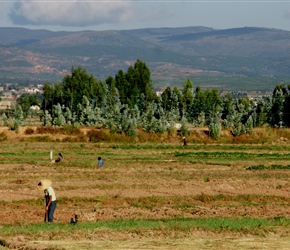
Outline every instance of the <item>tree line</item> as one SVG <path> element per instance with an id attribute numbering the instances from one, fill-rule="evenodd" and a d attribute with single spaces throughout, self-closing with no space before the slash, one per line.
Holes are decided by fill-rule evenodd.
<path id="1" fill-rule="evenodd" d="M 92 126 L 99 125 L 111 130 L 111 132 L 124 133 L 130 136 L 135 136 L 139 128 L 151 133 L 161 133 L 175 128 L 176 124 L 180 124 L 182 134 L 186 135 L 191 127 L 200 127 L 207 126 L 211 137 L 217 140 L 222 129 L 230 130 L 234 136 L 249 132 L 255 127 L 266 126 L 281 127 L 290 127 L 290 86 L 280 85 L 276 86 L 271 97 L 262 97 L 256 100 L 251 100 L 247 97 L 234 98 L 231 94 L 220 95 L 217 89 L 210 89 L 202 90 L 198 85 L 195 89 L 190 79 L 186 79 L 181 89 L 168 87 L 159 95 L 154 92 L 153 83 L 151 79 L 151 73 L 145 62 L 138 59 L 126 72 L 119 70 L 115 77 L 110 76 L 104 80 L 98 80 L 81 67 L 71 67 L 71 74 L 64 77 L 60 83 L 52 84 L 45 82 L 43 95 L 24 95 L 19 98 L 16 105 L 12 107 L 11 112 L 7 112 L 2 115 L 2 121 L 13 129 L 24 124 L 26 118 L 36 114 L 30 108 L 31 104 L 41 106 L 39 114 L 43 126 L 61 126 L 68 124 L 75 126 Z"/>

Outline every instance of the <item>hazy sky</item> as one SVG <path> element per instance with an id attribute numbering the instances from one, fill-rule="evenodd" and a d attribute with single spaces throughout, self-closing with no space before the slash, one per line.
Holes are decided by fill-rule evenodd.
<path id="1" fill-rule="evenodd" d="M 83 30 L 134 29 L 154 27 L 171 27 L 204 26 L 219 29 L 242 27 L 257 27 L 276 28 L 290 31 L 290 0 L 286 1 L 272 0 L 273 1 L 249 0 L 233 0 L 223 1 L 213 0 L 209 1 L 205 0 L 196 1 L 192 0 L 185 1 L 177 0 L 72 0 L 25 0 L 21 1 L 5 0 L 0 0 L 0 27 L 24 27 L 34 29 L 47 29 L 56 31 L 61 30 Z"/>

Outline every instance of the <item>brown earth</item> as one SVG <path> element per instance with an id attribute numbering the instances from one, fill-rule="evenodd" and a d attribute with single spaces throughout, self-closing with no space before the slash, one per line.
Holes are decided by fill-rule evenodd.
<path id="1" fill-rule="evenodd" d="M 75 212 L 86 213 L 95 213 L 95 219 L 100 220 L 132 218 L 136 219 L 149 218 L 159 219 L 180 216 L 187 218 L 214 217 L 250 217 L 263 218 L 283 216 L 287 218 L 290 214 L 288 203 L 290 199 L 290 185 L 288 181 L 288 173 L 281 171 L 274 172 L 270 174 L 279 175 L 280 179 L 268 178 L 259 181 L 256 174 L 242 172 L 241 169 L 233 170 L 234 166 L 224 167 L 215 172 L 215 166 L 200 171 L 198 165 L 192 172 L 192 177 L 187 180 L 181 180 L 158 178 L 154 177 L 141 167 L 137 169 L 128 168 L 126 172 L 118 170 L 110 166 L 110 170 L 104 169 L 93 169 L 84 175 L 98 175 L 101 171 L 108 177 L 114 175 L 114 181 L 90 180 L 78 179 L 76 183 L 72 183 L 68 180 L 59 181 L 54 184 L 58 197 L 65 197 L 69 198 L 80 197 L 84 198 L 107 197 L 100 207 L 99 201 L 81 204 L 68 201 L 67 204 L 59 204 L 55 216 L 55 222 L 69 223 Z M 37 190 L 35 176 L 39 176 L 44 172 L 52 172 L 50 175 L 52 179 L 58 179 L 57 169 L 51 170 L 52 166 L 42 167 L 18 165 L 5 165 L 0 166 L 1 175 L 7 176 L 7 181 L 1 182 L 0 189 L 2 204 L 0 204 L 1 214 L 1 224 L 28 223 L 36 223 L 41 221 L 45 211 L 38 206 L 33 206 L 24 202 L 13 204 L 13 201 L 35 199 L 42 197 L 42 193 Z M 158 202 L 150 209 L 143 207 L 134 207 L 129 202 L 156 196 L 165 198 Z M 186 211 L 177 207 L 177 201 L 172 197 L 183 197 L 184 201 L 196 206 Z M 224 176 L 211 179 L 207 182 L 198 176 L 202 174 L 206 176 L 222 174 Z M 62 171 L 61 175 L 69 175 L 70 179 L 79 177 L 79 170 L 75 169 L 75 177 L 71 172 Z M 136 171 L 148 175 L 147 179 L 142 180 L 134 178 Z M 5 169 L 21 169 L 19 173 L 12 177 L 9 173 L 5 173 Z M 92 188 L 97 185 L 108 185 L 108 182 L 115 187 L 108 190 L 101 188 Z M 253 204 L 249 206 L 241 205 L 242 199 L 249 199 Z M 239 201 L 233 201 L 230 197 L 245 196 Z M 216 195 L 225 195 L 224 200 L 216 200 Z M 186 172 L 190 170 L 185 166 L 177 171 Z M 165 171 L 165 167 L 160 167 L 155 171 Z"/>
<path id="2" fill-rule="evenodd" d="M 49 163 L 45 164 L 0 164 L 0 195 L 1 199 L 0 206 L 1 214 L 0 225 L 11 224 L 23 224 L 38 223 L 42 221 L 44 216 L 44 206 L 35 204 L 34 200 L 42 199 L 43 194 L 36 188 L 37 182 L 43 178 L 53 179 L 53 186 L 60 201 L 57 207 L 55 215 L 55 223 L 69 223 L 71 218 L 77 213 L 83 221 L 94 221 L 124 219 L 155 219 L 181 217 L 186 218 L 243 218 L 247 217 L 256 218 L 271 218 L 290 217 L 289 205 L 290 197 L 289 171 L 285 170 L 247 171 L 246 167 L 254 164 L 247 161 L 233 162 L 223 164 L 198 161 L 181 163 L 170 158 L 150 163 L 139 162 L 129 163 L 107 159 L 104 168 L 98 169 L 96 165 L 90 168 L 70 167 L 70 163 L 76 160 L 71 154 L 65 160 L 65 164 L 59 165 Z M 275 249 L 275 245 L 283 249 L 290 247 L 289 241 L 275 241 L 280 237 L 289 235 L 290 229 L 276 229 L 274 233 L 263 233 L 272 239 L 267 248 L 263 248 L 263 242 L 258 238 L 252 242 L 252 236 L 238 235 L 231 233 L 218 234 L 206 231 L 195 230 L 186 239 L 192 238 L 192 242 L 177 240 L 173 242 L 167 237 L 168 245 L 159 249 L 216 249 L 220 246 L 232 249 Z M 64 249 L 83 249 L 78 245 L 81 241 L 88 249 L 158 249 L 154 242 L 159 236 L 147 235 L 145 231 L 143 236 L 133 234 L 123 233 L 108 235 L 108 232 L 99 232 L 93 235 L 94 241 L 104 247 L 98 248 L 88 239 L 79 239 L 69 246 L 67 241 L 57 242 L 62 240 L 54 236 L 54 243 Z M 44 235 L 38 240 L 21 236 L 8 239 L 9 246 L 17 248 L 24 244 L 27 249 L 46 249 L 50 235 Z M 1 128 L 11 141 L 26 137 L 23 130 L 16 133 L 5 128 Z M 120 243 L 104 245 L 104 239 Z M 227 244 L 223 246 L 220 242 L 225 236 Z M 131 239 L 131 246 L 126 246 L 126 240 Z M 212 246 L 204 247 L 207 241 L 211 242 Z M 278 164 L 290 164 L 286 161 Z M 114 150 L 114 154 L 121 152 Z M 229 237 L 237 241 L 229 240 Z M 158 152 L 153 152 L 158 156 Z"/>

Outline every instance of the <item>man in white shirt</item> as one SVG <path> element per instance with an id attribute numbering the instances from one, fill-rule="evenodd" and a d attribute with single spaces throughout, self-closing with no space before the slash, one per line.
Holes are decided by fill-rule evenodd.
<path id="1" fill-rule="evenodd" d="M 56 201 L 56 196 L 54 190 L 51 186 L 52 182 L 50 180 L 44 179 L 45 180 L 41 180 L 38 184 L 38 189 L 44 191 L 46 203 L 45 210 L 45 216 L 44 221 L 48 220 L 48 222 L 53 222 L 54 218 L 54 214 L 56 207 L 57 199 Z"/>

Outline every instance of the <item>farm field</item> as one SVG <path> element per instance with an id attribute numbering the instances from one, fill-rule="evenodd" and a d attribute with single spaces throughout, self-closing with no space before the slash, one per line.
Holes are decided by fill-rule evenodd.
<path id="1" fill-rule="evenodd" d="M 193 138 L 188 138 L 188 144 L 185 148 L 179 138 L 166 143 L 156 142 L 147 143 L 131 142 L 83 142 L 63 140 L 55 135 L 55 141 L 36 141 L 35 135 L 24 135 L 22 130 L 17 133 L 0 127 L 0 194 L 0 249 L 174 249 L 290 249 L 290 182 L 290 146 L 288 142 L 288 133 L 284 132 L 283 136 L 266 143 L 193 143 Z M 44 223 L 44 194 L 37 189 L 37 183 L 44 178 L 51 179 L 57 196 L 58 201 L 54 224 Z M 49 157 L 52 149 L 54 160 L 61 151 L 66 159 L 59 163 L 52 163 Z M 104 158 L 105 164 L 102 168 L 97 168 L 97 156 Z M 74 224 L 69 223 L 76 213 L 80 221 Z"/>

